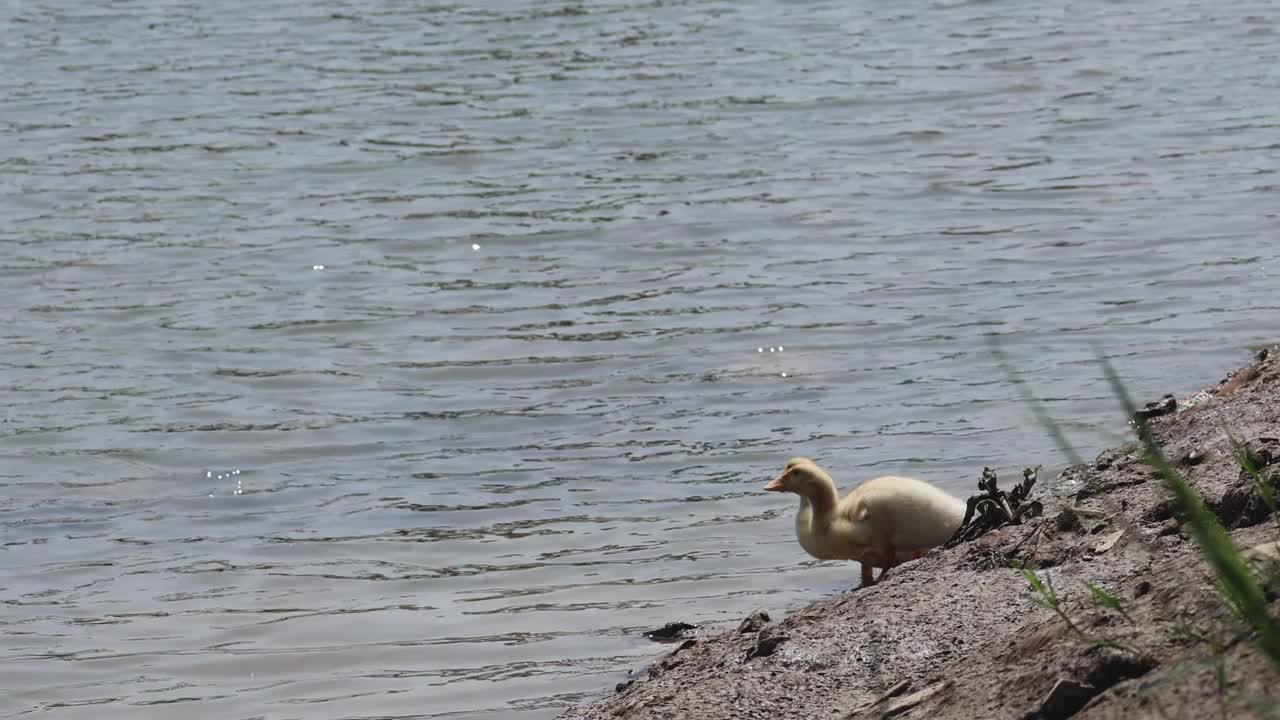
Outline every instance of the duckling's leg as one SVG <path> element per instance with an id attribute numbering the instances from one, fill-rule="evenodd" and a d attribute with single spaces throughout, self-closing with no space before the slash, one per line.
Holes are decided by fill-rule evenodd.
<path id="1" fill-rule="evenodd" d="M 896 565 L 896 552 L 892 546 L 887 546 L 883 555 L 885 563 L 876 582 L 882 581 L 892 567 Z"/>
<path id="2" fill-rule="evenodd" d="M 873 579 L 872 568 L 867 562 L 861 562 L 861 586 L 869 586 L 874 585 L 876 581 Z"/>

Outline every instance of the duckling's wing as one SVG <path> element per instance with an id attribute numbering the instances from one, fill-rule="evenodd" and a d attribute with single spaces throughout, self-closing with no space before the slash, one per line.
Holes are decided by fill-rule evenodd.
<path id="1" fill-rule="evenodd" d="M 839 500 L 834 512 L 838 518 L 851 522 L 861 522 L 867 519 L 871 510 L 870 506 L 865 502 L 867 494 L 861 486 L 851 491 L 843 498 Z"/>
<path id="2" fill-rule="evenodd" d="M 838 533 L 846 543 L 855 546 L 867 546 L 882 544 L 882 533 L 878 523 L 886 516 L 878 509 L 875 499 L 859 488 L 852 492 L 841 501 L 835 510 L 835 515 L 839 522 L 835 524 Z"/>
<path id="3" fill-rule="evenodd" d="M 859 518 L 855 523 L 862 527 L 862 534 L 869 543 L 906 550 L 932 545 L 930 527 L 933 521 L 929 498 L 920 491 L 929 489 L 925 484 L 910 478 L 898 476 L 881 476 L 868 481 L 855 490 L 856 506 L 851 509 L 851 518 Z"/>
<path id="4" fill-rule="evenodd" d="M 886 522 L 894 547 L 902 549 L 922 549 L 941 544 L 950 538 L 962 520 L 965 504 L 932 485 L 912 478 L 893 477 L 882 484 L 881 492 L 876 494 L 881 504 L 873 504 L 873 508 L 884 506 L 884 511 L 892 517 Z"/>

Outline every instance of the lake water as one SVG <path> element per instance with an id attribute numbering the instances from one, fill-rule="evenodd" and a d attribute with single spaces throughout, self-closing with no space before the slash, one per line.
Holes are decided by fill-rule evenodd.
<path id="1" fill-rule="evenodd" d="M 657 650 L 637 632 L 670 621 L 729 622 L 760 606 L 777 613 L 857 583 L 856 565 L 810 562 L 792 539 L 793 499 L 759 492 L 790 455 L 809 454 L 830 467 L 844 488 L 875 473 L 913 473 L 965 494 L 988 464 L 1013 477 L 1023 464 L 1062 463 L 995 362 L 984 335 L 998 332 L 1013 361 L 1088 457 L 1120 437 L 1124 426 L 1093 359 L 1095 345 L 1112 357 L 1141 400 L 1197 389 L 1245 361 L 1250 344 L 1277 339 L 1278 10 L 1273 3 L 785 2 L 781 0 L 431 3 L 34 2 L 0 8 L 1 313 L 4 418 L 0 426 L 0 715 L 58 718 L 544 718 L 610 687 Z"/>

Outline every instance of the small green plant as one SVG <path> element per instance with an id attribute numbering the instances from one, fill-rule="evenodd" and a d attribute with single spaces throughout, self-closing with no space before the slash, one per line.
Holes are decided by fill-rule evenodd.
<path id="1" fill-rule="evenodd" d="M 1063 607 L 1062 599 L 1053 586 L 1051 576 L 1047 575 L 1042 579 L 1034 569 L 1024 566 L 1018 569 L 1036 595 L 1032 598 L 1034 602 L 1054 612 L 1076 636 L 1091 645 L 1116 648 L 1136 654 L 1140 654 L 1136 648 L 1125 642 L 1109 638 L 1102 638 L 1091 635 L 1083 630 L 1072 620 Z M 1129 616 L 1123 611 L 1118 600 L 1091 583 L 1086 583 L 1096 602 L 1100 594 L 1108 599 L 1111 604 L 1099 603 L 1118 612 L 1128 620 Z"/>
<path id="2" fill-rule="evenodd" d="M 1133 620 L 1124 608 L 1120 600 L 1092 582 L 1086 582 L 1086 586 L 1090 592 L 1092 598 L 1096 605 L 1112 610 L 1121 616 L 1127 621 L 1132 624 Z"/>
<path id="3" fill-rule="evenodd" d="M 1034 570 L 1024 566 L 1020 571 L 1038 597 L 1032 599 L 1042 606 L 1056 612 L 1060 612 L 1060 602 L 1052 583 L 1051 577 L 1042 580 Z"/>
<path id="4" fill-rule="evenodd" d="M 1087 642 L 1093 639 L 1075 624 L 1062 608 L 1060 599 L 1052 583 L 1051 576 L 1046 576 L 1043 580 L 1035 570 L 1028 567 L 1020 567 L 1019 571 L 1036 594 L 1033 601 L 1058 615 L 1061 620 L 1075 633 Z"/>

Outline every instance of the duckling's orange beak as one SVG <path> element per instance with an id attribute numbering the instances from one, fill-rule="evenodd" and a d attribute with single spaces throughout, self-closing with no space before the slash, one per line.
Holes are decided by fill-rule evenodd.
<path id="1" fill-rule="evenodd" d="M 784 492 L 785 490 L 782 480 L 784 474 L 776 477 L 764 486 L 763 490 L 767 491 Z"/>

